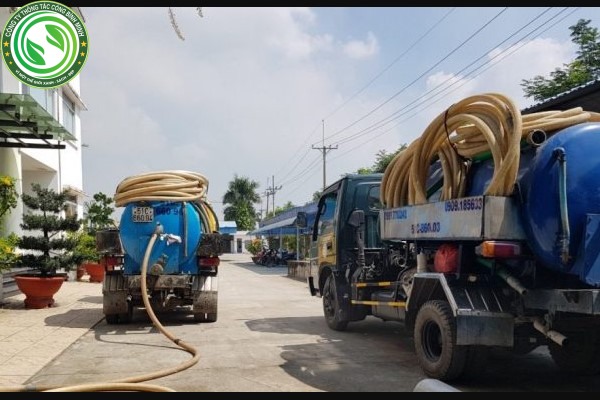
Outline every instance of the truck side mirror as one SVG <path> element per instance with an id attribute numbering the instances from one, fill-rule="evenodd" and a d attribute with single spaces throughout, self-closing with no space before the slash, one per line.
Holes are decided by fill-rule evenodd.
<path id="1" fill-rule="evenodd" d="M 297 215 L 295 222 L 295 225 L 300 228 L 305 228 L 307 225 L 307 217 L 306 212 L 298 212 Z"/>
<path id="2" fill-rule="evenodd" d="M 348 224 L 356 229 L 365 223 L 365 215 L 363 210 L 354 210 L 351 214 L 348 219 Z"/>

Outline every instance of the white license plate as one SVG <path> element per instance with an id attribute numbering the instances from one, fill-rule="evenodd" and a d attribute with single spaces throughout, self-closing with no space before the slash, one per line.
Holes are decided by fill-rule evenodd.
<path id="1" fill-rule="evenodd" d="M 133 207 L 132 214 L 133 222 L 143 223 L 146 222 L 151 222 L 153 221 L 154 213 L 154 209 L 151 207 Z"/>

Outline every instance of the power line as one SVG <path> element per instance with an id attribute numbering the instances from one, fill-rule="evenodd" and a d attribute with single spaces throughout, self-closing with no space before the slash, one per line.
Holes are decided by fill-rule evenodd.
<path id="1" fill-rule="evenodd" d="M 433 25 L 423 34 L 414 42 L 402 53 L 398 56 L 387 66 L 360 89 L 352 95 L 343 103 L 326 116 L 323 118 L 325 119 L 329 118 L 342 108 L 379 78 L 411 50 L 420 42 L 446 19 L 457 7 L 453 7 L 440 19 Z"/>
<path id="2" fill-rule="evenodd" d="M 336 136 L 355 125 L 369 116 L 406 90 L 453 54 L 466 44 L 508 9 L 506 6 L 503 10 L 498 13 L 452 50 L 433 65 L 408 84 L 386 100 L 364 115 L 347 126 L 337 131 L 326 138 L 329 139 Z"/>
<path id="3" fill-rule="evenodd" d="M 490 59 L 491 61 L 502 55 L 502 57 L 489 65 L 479 73 L 469 78 L 468 75 L 487 64 L 487 62 L 463 77 L 464 81 L 458 86 L 448 93 L 447 93 L 430 104 L 419 110 L 372 138 L 369 138 L 367 142 L 383 135 L 389 131 L 417 115 L 423 110 L 428 108 L 441 100 L 446 96 L 468 83 L 488 70 L 529 43 L 530 42 L 522 42 L 519 46 L 514 47 L 515 44 L 524 39 L 523 36 L 505 50 L 499 53 Z M 545 32 L 552 28 L 577 11 L 581 7 L 578 7 L 573 10 L 534 36 L 531 40 L 535 39 Z M 524 36 L 527 37 L 568 9 L 568 7 L 566 7 L 536 28 Z M 411 111 L 424 102 L 421 102 L 395 118 L 391 119 L 378 127 L 374 128 L 369 132 L 372 132 L 386 124 L 404 115 L 409 111 Z M 364 145 L 366 142 L 361 142 L 361 143 L 336 157 L 333 158 L 332 161 L 338 159 Z M 444 89 L 445 90 L 455 85 L 460 81 L 456 81 Z M 436 96 L 440 94 L 439 92 Z"/>
<path id="4" fill-rule="evenodd" d="M 302 144 L 298 147 L 294 154 L 296 154 L 303 148 L 308 145 L 308 142 L 313 135 L 321 124 L 319 123 L 313 128 L 311 132 L 306 138 Z M 294 166 L 293 168 L 288 171 L 288 173 L 283 176 L 282 180 L 285 180 L 296 168 L 302 161 L 310 152 L 310 148 L 307 148 L 306 152 L 303 155 Z M 285 171 L 285 167 L 280 169 L 280 170 Z M 289 165 L 289 162 L 288 164 L 285 165 Z"/>
<path id="5" fill-rule="evenodd" d="M 375 76 L 360 89 L 343 102 L 343 103 L 322 119 L 327 119 L 336 113 L 378 79 L 417 45 L 445 20 L 457 7 L 453 7 L 445 14 L 403 52 L 398 56 L 387 66 Z M 281 179 L 284 180 L 293 172 L 309 153 L 311 148 L 308 148 L 301 158 L 296 163 Z M 310 138 L 311 138 L 318 127 L 318 124 L 307 137 L 303 144 L 293 153 L 297 154 L 301 148 L 305 146 Z"/>
<path id="6" fill-rule="evenodd" d="M 310 170 L 314 168 L 318 164 L 321 159 L 321 157 L 316 157 L 307 167 L 292 178 L 289 179 L 282 183 L 283 186 L 286 186 L 295 181 L 296 181 L 301 178 Z"/>
<path id="7" fill-rule="evenodd" d="M 447 79 L 417 98 L 408 105 L 403 107 L 377 122 L 364 129 L 342 139 L 335 143 L 342 144 L 351 141 L 382 127 L 415 109 L 419 106 L 431 100 L 459 82 L 456 80 L 448 86 L 442 89 L 428 98 L 426 97 L 442 87 L 455 78 L 459 74 L 464 71 L 489 54 L 489 52 L 499 47 L 542 16 L 549 11 L 552 7 L 550 7 L 535 17 L 508 37 L 485 52 L 475 60 L 467 65 Z M 568 9 L 568 6 L 550 18 L 528 33 L 522 36 L 511 45 L 512 46 L 531 35 L 534 32 Z M 491 62 L 500 55 L 511 48 L 509 47 L 504 51 L 499 53 L 492 57 L 484 63 L 467 73 L 463 78 L 467 77 Z M 479 76 L 483 71 L 474 76 Z M 443 97 L 447 96 L 450 93 L 446 93 Z"/>
<path id="8" fill-rule="evenodd" d="M 517 51 L 530 42 L 523 42 L 519 46 L 515 47 L 519 42 L 527 38 L 531 35 L 566 11 L 570 7 L 566 7 L 512 43 L 508 48 L 492 57 L 485 63 L 469 71 L 463 78 L 467 78 L 458 86 L 448 93 L 443 93 L 460 82 L 455 76 L 449 78 L 417 99 L 422 101 L 417 104 L 411 103 L 412 107 L 405 106 L 379 122 L 380 126 L 375 126 L 377 123 L 361 131 L 366 134 L 374 131 L 414 110 L 419 106 L 441 95 L 443 95 L 420 110 L 403 119 L 386 130 L 367 140 L 370 141 L 387 133 L 402 123 L 412 118 L 417 115 L 423 110 L 438 102 L 451 93 L 457 90 Z M 318 159 L 316 159 L 300 173 L 290 180 L 286 181 L 287 184 L 307 176 L 304 180 L 299 183 L 289 194 L 294 192 L 311 176 L 307 173 L 312 170 L 317 164 Z M 494 47 L 492 50 L 500 46 L 537 20 L 553 7 L 549 7 Z M 580 8 L 578 7 L 535 35 L 530 39 L 532 40 L 538 37 L 564 20 Z M 332 158 L 331 161 L 336 160 L 346 155 L 360 147 L 366 142 L 361 143 L 336 157 Z M 489 51 L 460 70 L 457 74 L 467 69 L 489 53 Z M 451 84 L 425 99 L 425 97 L 438 89 L 445 84 L 454 79 Z M 488 66 L 472 77 L 468 77 L 486 65 Z M 338 144 L 347 142 L 351 140 L 342 139 Z M 406 110 L 403 114 L 399 112 Z M 393 115 L 397 115 L 392 119 Z"/>

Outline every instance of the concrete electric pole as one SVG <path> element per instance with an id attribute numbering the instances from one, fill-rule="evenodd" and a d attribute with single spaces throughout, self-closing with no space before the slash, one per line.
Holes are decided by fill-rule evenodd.
<path id="1" fill-rule="evenodd" d="M 324 120 L 322 120 L 323 128 L 323 133 L 322 146 L 320 147 L 315 147 L 313 144 L 312 149 L 316 149 L 321 151 L 322 152 L 323 160 L 323 191 L 326 187 L 326 156 L 327 152 L 338 148 L 337 144 L 335 147 L 331 146 L 325 146 L 325 141 L 324 143 L 325 136 L 324 129 L 325 131 L 324 124 Z"/>

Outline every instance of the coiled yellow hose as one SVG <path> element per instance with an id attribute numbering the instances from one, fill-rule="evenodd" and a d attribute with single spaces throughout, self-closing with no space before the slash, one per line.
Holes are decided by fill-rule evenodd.
<path id="1" fill-rule="evenodd" d="M 441 163 L 443 174 L 443 184 L 440 201 L 464 196 L 466 185 L 466 176 L 471 163 L 470 159 L 490 151 L 494 164 L 494 172 L 490 183 L 485 191 L 485 195 L 507 196 L 512 194 L 517 177 L 520 158 L 521 140 L 535 130 L 550 132 L 583 122 L 600 121 L 600 114 L 584 111 L 579 107 L 564 111 L 550 111 L 523 115 L 512 100 L 506 96 L 498 93 L 487 93 L 468 97 L 453 105 L 436 117 L 419 137 L 394 157 L 384 172 L 381 189 L 381 201 L 387 207 L 399 207 L 407 205 L 427 203 L 426 184 L 431 163 L 439 159 Z"/>
<path id="2" fill-rule="evenodd" d="M 206 225 L 205 233 L 218 231 L 218 221 L 215 212 L 206 199 L 209 184 L 208 180 L 204 175 L 194 172 L 179 170 L 162 171 L 145 173 L 126 178 L 117 186 L 114 198 L 116 207 L 124 206 L 132 202 L 149 201 L 164 201 L 193 202 L 199 206 L 203 221 Z"/>

